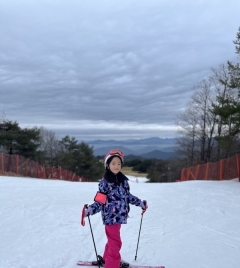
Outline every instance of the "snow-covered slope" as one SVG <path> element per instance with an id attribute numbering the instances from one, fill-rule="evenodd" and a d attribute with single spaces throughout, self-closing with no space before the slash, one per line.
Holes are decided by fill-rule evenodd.
<path id="1" fill-rule="evenodd" d="M 142 227 L 137 260 L 134 262 L 141 217 L 141 208 L 131 206 L 130 218 L 127 225 L 123 225 L 121 230 L 123 245 L 121 252 L 123 259 L 133 263 L 142 264 L 163 265 L 167 268 L 240 268 L 240 183 L 235 180 L 218 182 L 206 181 L 195 181 L 166 184 L 156 184 L 140 183 L 145 180 L 138 177 L 139 183 L 136 183 L 136 177 L 130 177 L 131 192 L 140 198 L 148 200 L 149 208 L 143 217 Z M 93 199 L 97 190 L 97 183 L 76 183 L 72 182 L 10 177 L 0 177 L 0 268 L 75 268 L 77 260 L 95 260 L 95 254 L 88 221 L 84 228 L 80 224 L 80 218 L 83 205 L 92 203 Z M 98 253 L 102 254 L 106 240 L 100 214 L 90 217 L 92 225 Z"/>

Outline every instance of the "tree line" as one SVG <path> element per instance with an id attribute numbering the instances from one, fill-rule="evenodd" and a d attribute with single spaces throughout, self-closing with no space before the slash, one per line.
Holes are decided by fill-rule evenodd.
<path id="1" fill-rule="evenodd" d="M 177 116 L 176 122 L 179 127 L 177 143 L 180 149 L 179 152 L 186 158 L 186 166 L 190 166 L 205 163 L 211 161 L 217 161 L 223 158 L 230 157 L 240 152 L 240 142 L 239 138 L 240 130 L 240 47 L 240 26 L 234 42 L 237 56 L 236 62 L 228 62 L 219 66 L 218 68 L 212 68 L 209 76 L 201 80 L 195 87 L 192 95 L 184 111 Z"/>
<path id="2" fill-rule="evenodd" d="M 64 138 L 59 139 L 54 132 L 43 127 L 21 128 L 17 122 L 6 120 L 3 115 L 0 121 L 0 152 L 8 154 L 17 154 L 35 161 L 46 167 L 60 167 L 71 171 L 78 175 L 97 182 L 102 176 L 104 172 L 103 161 L 104 156 L 94 156 L 93 148 L 84 142 L 79 143 L 75 137 L 71 137 L 67 134 Z M 170 182 L 179 179 L 178 175 L 181 171 L 181 165 L 173 164 L 173 161 L 168 160 L 146 159 L 142 160 L 136 159 L 129 161 L 125 161 L 124 165 L 132 167 L 134 171 L 141 173 L 147 173 L 147 177 L 150 182 Z"/>
<path id="3" fill-rule="evenodd" d="M 169 160 L 149 159 L 135 159 L 131 160 L 125 161 L 125 166 L 133 167 L 132 168 L 132 170 L 140 173 L 144 173 L 148 174 L 146 176 L 149 180 L 149 182 L 173 182 L 177 180 L 179 180 L 179 174 L 181 174 L 181 168 L 182 167 L 177 164 L 177 159 L 173 160 Z"/>
<path id="4" fill-rule="evenodd" d="M 21 128 L 17 122 L 6 120 L 3 117 L 0 121 L 0 152 L 3 152 L 7 154 L 17 154 L 35 161 L 46 167 L 60 167 L 71 171 L 78 175 L 89 179 L 95 181 L 99 180 L 103 174 L 104 170 L 103 165 L 93 154 L 93 148 L 84 142 L 78 143 L 75 137 L 66 136 L 61 139 L 58 139 L 55 133 L 43 127 L 37 128 L 38 127 L 28 128 Z"/>

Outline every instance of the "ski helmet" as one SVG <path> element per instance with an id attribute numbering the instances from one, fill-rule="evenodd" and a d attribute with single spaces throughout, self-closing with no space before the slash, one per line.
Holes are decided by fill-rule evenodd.
<path id="1" fill-rule="evenodd" d="M 106 155 L 104 159 L 104 167 L 106 168 L 108 163 L 107 163 L 110 158 L 114 156 L 116 156 L 120 158 L 123 165 L 124 161 L 124 156 L 123 152 L 118 149 L 111 149 Z"/>

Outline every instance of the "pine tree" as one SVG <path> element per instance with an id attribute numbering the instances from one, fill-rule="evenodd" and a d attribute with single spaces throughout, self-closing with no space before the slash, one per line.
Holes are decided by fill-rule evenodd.
<path id="1" fill-rule="evenodd" d="M 236 36 L 236 40 L 232 42 L 235 44 L 235 51 L 238 56 L 237 57 L 237 61 L 235 64 L 230 62 L 228 62 L 229 72 L 231 77 L 230 86 L 232 89 L 236 89 L 238 92 L 238 98 L 240 94 L 240 26 L 239 28 Z"/>
<path id="2" fill-rule="evenodd" d="M 235 45 L 236 53 L 238 55 L 236 63 L 228 62 L 228 68 L 229 80 L 220 80 L 221 83 L 226 87 L 229 94 L 225 94 L 224 96 L 218 96 L 218 100 L 219 104 L 218 106 L 214 106 L 213 113 L 218 116 L 219 120 L 223 126 L 224 130 L 221 136 L 216 137 L 219 146 L 222 150 L 226 152 L 226 156 L 229 156 L 234 150 L 235 144 L 239 142 L 240 126 L 240 26 L 235 41 L 233 41 Z"/>
<path id="3" fill-rule="evenodd" d="M 37 159 L 41 153 L 42 152 L 38 150 L 39 144 L 40 135 L 40 131 L 39 129 L 35 127 L 30 129 L 25 128 L 21 129 L 19 125 L 16 121 L 14 122 L 10 121 L 6 120 L 8 121 L 1 121 L 0 124 L 0 146 L 3 151 L 8 154 L 18 154 L 28 158 Z"/>
<path id="4" fill-rule="evenodd" d="M 103 164 L 99 162 L 99 160 L 94 156 L 93 152 L 93 148 L 83 142 L 79 143 L 74 137 L 65 136 L 59 143 L 61 148 L 58 159 L 58 163 L 62 168 L 70 170 L 78 175 L 89 179 L 95 181 L 100 180 L 104 172 Z"/>

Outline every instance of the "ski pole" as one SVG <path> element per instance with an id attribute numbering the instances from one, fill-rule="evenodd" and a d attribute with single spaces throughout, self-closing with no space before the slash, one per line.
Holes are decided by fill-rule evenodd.
<path id="1" fill-rule="evenodd" d="M 96 256 L 98 264 L 98 267 L 100 268 L 100 263 L 98 261 L 99 258 L 98 257 L 96 246 L 93 233 L 91 224 L 89 215 L 87 216 L 88 218 L 89 223 L 92 236 L 92 238 L 94 246 Z M 85 210 L 88 206 L 86 203 L 83 209 L 85 212 Z"/>
<path id="2" fill-rule="evenodd" d="M 142 224 L 143 214 L 144 214 L 146 210 L 143 210 L 141 214 L 141 217 L 140 226 L 138 238 L 137 247 L 136 251 L 135 260 L 137 259 L 137 254 L 139 242 L 141 229 Z M 143 204 L 145 205 L 146 208 L 147 202 L 148 201 L 143 200 Z"/>

